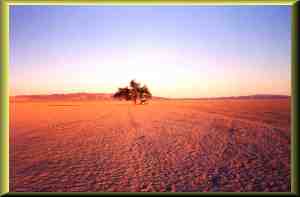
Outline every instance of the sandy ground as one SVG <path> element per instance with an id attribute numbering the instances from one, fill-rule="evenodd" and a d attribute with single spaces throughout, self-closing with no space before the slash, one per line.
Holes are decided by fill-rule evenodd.
<path id="1" fill-rule="evenodd" d="M 286 99 L 277 100 L 246 100 L 154 101 L 147 105 L 134 105 L 130 102 L 105 101 L 97 102 L 30 102 L 10 103 L 10 191 L 77 191 L 91 192 L 100 191 L 231 191 L 290 191 L 290 101 Z"/>

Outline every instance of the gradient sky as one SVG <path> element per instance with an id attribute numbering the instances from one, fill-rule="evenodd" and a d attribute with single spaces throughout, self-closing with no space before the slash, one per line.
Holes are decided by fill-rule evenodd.
<path id="1" fill-rule="evenodd" d="M 39 94 L 79 92 L 91 92 L 112 93 L 119 87 L 126 86 L 131 78 L 146 83 L 154 95 L 170 97 L 196 97 L 229 96 L 256 94 L 291 94 L 291 8 L 287 6 L 228 6 L 168 7 L 164 6 L 156 7 L 124 7 L 102 6 L 89 7 L 77 6 L 10 6 L 10 83 L 11 95 L 24 94 Z"/>

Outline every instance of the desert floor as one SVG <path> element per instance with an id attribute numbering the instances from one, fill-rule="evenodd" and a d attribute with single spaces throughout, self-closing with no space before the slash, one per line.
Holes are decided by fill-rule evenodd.
<path id="1" fill-rule="evenodd" d="M 197 100 L 193 101 L 173 100 L 152 101 L 147 105 L 135 105 L 131 102 L 122 101 L 50 102 L 16 102 L 10 103 L 10 191 L 88 191 L 92 192 L 99 191 L 290 191 L 290 153 L 291 130 L 290 103 L 289 99 L 255 100 Z"/>

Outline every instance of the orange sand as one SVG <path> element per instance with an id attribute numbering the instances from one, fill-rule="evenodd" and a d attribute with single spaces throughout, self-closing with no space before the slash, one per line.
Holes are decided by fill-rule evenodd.
<path id="1" fill-rule="evenodd" d="M 134 105 L 130 102 L 123 101 L 75 102 L 58 101 L 40 102 L 10 102 L 10 191 L 82 191 L 86 192 L 107 191 L 290 191 L 290 101 L 286 99 L 273 100 L 204 100 L 186 101 L 180 100 L 153 101 L 146 105 Z"/>

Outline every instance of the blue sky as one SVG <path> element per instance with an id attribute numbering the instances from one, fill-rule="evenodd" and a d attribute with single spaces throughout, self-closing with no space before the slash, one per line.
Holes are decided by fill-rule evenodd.
<path id="1" fill-rule="evenodd" d="M 170 97 L 190 97 L 229 96 L 255 94 L 290 94 L 291 68 L 291 8 L 287 6 L 202 6 L 187 7 L 179 6 L 130 7 L 96 6 L 92 7 L 82 6 L 10 6 L 10 80 L 11 94 L 36 94 L 70 92 L 113 92 L 119 87 L 127 85 L 130 79 L 134 78 L 142 83 L 146 83 L 155 95 Z"/>

